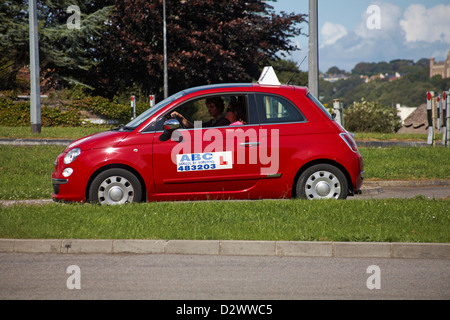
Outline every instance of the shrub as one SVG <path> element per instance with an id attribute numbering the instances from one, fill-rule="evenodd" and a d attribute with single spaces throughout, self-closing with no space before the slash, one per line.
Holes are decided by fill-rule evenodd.
<path id="1" fill-rule="evenodd" d="M 2 97 L 0 100 L 0 126 L 26 126 L 30 125 L 30 101 L 22 102 L 16 102 L 8 97 Z M 58 108 L 51 108 L 41 104 L 41 122 L 43 127 L 60 126 L 76 126 L 81 125 L 81 121 L 79 111 L 68 107 L 66 111 L 62 111 Z"/>
<path id="2" fill-rule="evenodd" d="M 130 121 L 131 111 L 131 107 L 127 105 L 117 104 L 112 102 L 106 98 L 98 96 L 92 97 L 87 97 L 78 101 L 74 103 L 74 106 L 84 110 L 89 110 L 103 118 L 117 120 L 120 122 L 126 122 Z"/>
<path id="3" fill-rule="evenodd" d="M 354 102 L 353 105 L 344 111 L 344 120 L 345 126 L 349 131 L 362 132 L 395 133 L 401 126 L 401 118 L 397 115 L 397 111 L 395 107 L 383 106 L 375 102 L 366 101 L 363 99 L 359 102 Z"/>
<path id="4" fill-rule="evenodd" d="M 30 102 L 14 102 L 11 98 L 7 97 L 2 97 L 0 100 L 0 125 L 5 126 L 23 126 L 30 125 Z"/>
<path id="5" fill-rule="evenodd" d="M 82 111 L 89 111 L 97 115 L 101 118 L 109 120 L 114 120 L 120 123 L 128 123 L 131 119 L 131 108 L 130 104 L 121 104 L 100 96 L 89 97 L 84 97 L 78 100 L 64 100 L 54 97 L 41 103 L 41 118 L 42 126 L 46 127 L 57 126 L 77 126 L 84 125 L 83 120 Z M 17 95 L 12 91 L 4 91 L 0 93 L 0 126 L 26 126 L 30 125 L 30 101 L 16 101 Z M 136 115 L 140 114 L 149 108 L 149 104 L 145 102 L 136 102 Z M 47 105 L 52 103 L 52 106 Z"/>

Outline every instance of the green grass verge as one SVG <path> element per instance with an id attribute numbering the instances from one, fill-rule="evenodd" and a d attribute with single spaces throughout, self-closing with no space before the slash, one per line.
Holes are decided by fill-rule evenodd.
<path id="1" fill-rule="evenodd" d="M 270 200 L 237 202 L 231 201 L 181 202 L 150 203 L 119 206 L 103 206 L 72 204 L 50 204 L 42 206 L 31 206 L 19 205 L 8 207 L 0 207 L 0 238 L 55 239 L 195 239 L 245 240 L 330 241 L 394 242 L 423 242 L 446 243 L 450 242 L 450 233 L 448 233 L 450 200 L 428 200 L 422 197 L 407 199 L 342 201 Z"/>
<path id="2" fill-rule="evenodd" d="M 109 130 L 112 126 L 99 126 L 77 127 L 41 127 L 41 133 L 31 133 L 31 127 L 12 127 L 0 126 L 0 138 L 19 139 L 68 139 L 73 140 L 92 134 L 100 132 Z"/>
<path id="3" fill-rule="evenodd" d="M 354 138 L 357 140 L 369 140 L 392 141 L 420 141 L 427 142 L 428 134 L 421 134 L 413 133 L 409 134 L 405 133 L 404 134 L 392 133 L 364 133 L 360 132 L 358 133 L 354 133 Z M 436 133 L 436 141 L 442 141 L 442 134 Z"/>
<path id="4" fill-rule="evenodd" d="M 51 173 L 53 169 L 53 163 L 57 155 L 64 150 L 64 146 L 18 146 L 0 145 L 0 200 L 37 199 L 50 199 L 52 190 L 51 181 Z M 422 147 L 406 148 L 393 147 L 389 148 L 359 148 L 364 160 L 366 178 L 376 180 L 409 180 L 432 179 L 450 179 L 450 148 L 438 147 Z"/>
<path id="5" fill-rule="evenodd" d="M 16 146 L 4 145 L 0 147 L 0 200 L 19 199 L 47 199 L 51 198 L 52 189 L 51 180 L 51 174 L 53 170 L 53 164 L 57 155 L 64 150 L 64 146 Z"/>
<path id="6" fill-rule="evenodd" d="M 359 148 L 364 161 L 364 166 L 366 178 L 377 180 L 414 180 L 437 179 L 450 179 L 450 148 L 440 147 L 390 147 L 388 148 Z"/>

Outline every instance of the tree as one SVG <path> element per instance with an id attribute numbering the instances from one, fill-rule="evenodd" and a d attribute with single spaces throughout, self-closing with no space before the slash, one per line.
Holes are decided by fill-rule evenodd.
<path id="1" fill-rule="evenodd" d="M 68 29 L 67 20 L 73 13 L 66 10 L 74 2 L 69 0 L 44 0 L 37 2 L 41 76 L 49 77 L 55 81 L 61 81 L 83 83 L 87 80 L 87 71 L 96 65 L 97 61 L 91 57 L 95 49 L 97 40 L 102 36 L 102 32 L 106 29 L 108 18 L 112 12 L 111 1 L 77 1 L 77 5 L 80 9 L 80 29 Z M 29 64 L 29 32 L 28 1 L 24 0 L 6 1 L 0 5 L 0 65 L 0 89 L 13 89 L 17 84 L 17 74 L 20 69 Z"/>
<path id="2" fill-rule="evenodd" d="M 288 40 L 302 33 L 298 25 L 305 21 L 305 14 L 275 14 L 273 8 L 261 0 L 230 0 L 226 1 L 198 0 L 181 1 L 177 0 L 166 0 L 168 49 L 169 90 L 171 94 L 191 86 L 225 82 L 246 82 L 257 79 L 264 65 L 277 58 L 277 53 L 281 51 L 288 52 L 298 49 Z M 135 85 L 146 94 L 161 93 L 163 72 L 162 1 L 132 0 L 116 1 L 116 10 L 108 33 L 102 40 L 100 47 L 104 48 L 101 53 L 102 60 L 97 73 L 99 77 L 102 91 L 114 95 L 121 89 Z"/>
<path id="3" fill-rule="evenodd" d="M 327 72 L 325 73 L 330 74 L 344 74 L 348 73 L 344 70 L 342 70 L 335 66 L 334 66 L 330 68 L 329 68 Z"/>
<path id="4" fill-rule="evenodd" d="M 28 57 L 28 41 L 27 37 L 29 33 L 27 28 L 28 24 L 28 17 L 27 12 L 23 10 L 24 6 L 23 1 L 10 1 L 0 5 L 0 89 L 14 89 L 18 84 L 16 80 L 17 74 L 20 69 Z"/>

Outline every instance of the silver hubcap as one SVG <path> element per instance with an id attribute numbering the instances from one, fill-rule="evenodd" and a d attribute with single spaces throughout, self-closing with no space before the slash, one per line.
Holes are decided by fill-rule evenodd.
<path id="1" fill-rule="evenodd" d="M 337 177 L 333 174 L 327 171 L 317 171 L 310 176 L 307 180 L 305 186 L 305 193 L 308 199 L 321 199 L 338 198 L 340 194 L 341 190 L 341 186 L 340 182 Z"/>
<path id="2" fill-rule="evenodd" d="M 126 178 L 119 176 L 112 176 L 105 179 L 100 185 L 98 191 L 98 198 L 100 203 L 109 205 L 112 204 L 120 204 L 129 203 L 133 201 L 134 195 L 134 189 L 132 185 Z"/>

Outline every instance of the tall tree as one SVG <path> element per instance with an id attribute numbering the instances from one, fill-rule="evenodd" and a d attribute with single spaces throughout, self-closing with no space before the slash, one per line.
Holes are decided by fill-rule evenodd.
<path id="1" fill-rule="evenodd" d="M 257 78 L 264 65 L 277 58 L 277 52 L 287 52 L 299 49 L 289 39 L 302 33 L 299 24 L 305 21 L 305 15 L 299 14 L 275 13 L 267 1 L 257 0 L 230 0 L 224 1 L 202 0 L 166 0 L 168 49 L 169 92 L 173 93 L 188 87 L 213 83 L 250 81 Z M 145 93 L 161 93 L 163 81 L 163 41 L 162 0 L 121 0 L 116 2 L 116 11 L 108 32 L 102 39 L 99 51 L 102 61 L 97 70 L 103 92 L 108 91 L 113 94 L 125 86 L 137 86 Z"/>
<path id="2" fill-rule="evenodd" d="M 21 67 L 29 63 L 28 46 L 28 14 L 27 10 L 24 10 L 24 5 L 23 1 L 11 1 L 0 4 L 0 89 L 12 89 L 17 85 L 16 80 L 17 74 Z M 27 63 L 24 62 L 28 59 Z"/>
<path id="3" fill-rule="evenodd" d="M 73 81 L 84 83 L 87 77 L 86 72 L 99 62 L 92 58 L 97 42 L 108 25 L 108 19 L 112 12 L 111 0 L 105 1 L 77 1 L 77 7 L 80 15 L 75 18 L 79 20 L 79 28 L 69 28 L 67 23 L 70 17 L 77 13 L 67 10 L 74 2 L 69 0 L 43 0 L 37 2 L 39 25 L 38 23 L 41 75 L 58 80 Z M 28 0 L 14 0 L 1 3 L 0 9 L 0 89 L 12 89 L 15 84 L 17 73 L 20 69 L 29 64 Z"/>

